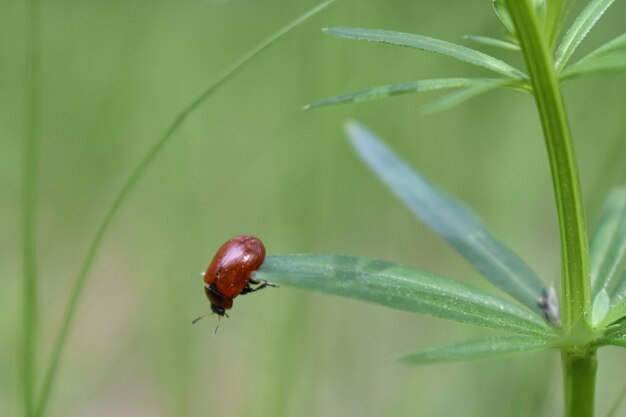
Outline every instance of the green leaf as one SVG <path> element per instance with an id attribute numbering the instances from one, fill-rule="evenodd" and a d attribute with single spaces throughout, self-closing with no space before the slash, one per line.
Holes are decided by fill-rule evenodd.
<path id="1" fill-rule="evenodd" d="M 520 47 L 516 44 L 511 42 L 495 38 L 488 37 L 484 36 L 470 35 L 466 35 L 464 38 L 483 45 L 495 47 L 507 50 L 520 51 Z"/>
<path id="2" fill-rule="evenodd" d="M 479 66 L 489 69 L 514 79 L 525 79 L 528 77 L 524 73 L 510 65 L 498 59 L 483 53 L 466 47 L 441 40 L 419 35 L 392 31 L 373 29 L 336 27 L 323 30 L 330 35 L 342 38 L 383 43 L 400 46 L 415 48 L 447 56 Z"/>
<path id="3" fill-rule="evenodd" d="M 493 0 L 492 5 L 496 14 L 507 30 L 511 34 L 515 34 L 515 28 L 507 7 L 505 1 L 501 0 Z M 531 0 L 531 3 L 539 21 L 543 22 L 546 12 L 546 4 L 545 0 Z"/>
<path id="4" fill-rule="evenodd" d="M 548 339 L 536 337 L 522 336 L 500 336 L 462 342 L 440 347 L 438 347 L 406 353 L 399 357 L 399 361 L 406 364 L 419 365 L 441 362 L 464 361 L 482 359 L 533 351 L 545 350 L 552 347 L 552 342 Z"/>
<path id="5" fill-rule="evenodd" d="M 505 87 L 511 80 L 495 80 L 478 85 L 470 86 L 448 94 L 435 100 L 435 101 L 422 107 L 421 112 L 424 114 L 431 114 L 452 108 L 466 101 L 485 93 L 501 87 Z"/>
<path id="6" fill-rule="evenodd" d="M 621 346 L 626 347 L 626 322 L 622 321 L 622 322 L 612 326 L 607 329 L 604 335 L 598 342 L 598 344 L 611 345 Z"/>
<path id="7" fill-rule="evenodd" d="M 306 106 L 305 109 L 351 102 L 359 102 L 384 98 L 396 95 L 417 92 L 424 92 L 472 86 L 481 86 L 499 80 L 495 79 L 469 78 L 445 78 L 443 79 L 436 79 L 418 80 L 409 82 L 379 86 L 320 100 Z"/>
<path id="8" fill-rule="evenodd" d="M 613 305 L 614 305 L 622 301 L 620 300 L 626 299 L 626 272 L 625 270 L 617 280 L 610 293 L 611 295 L 611 300 Z"/>
<path id="9" fill-rule="evenodd" d="M 545 19 L 547 10 L 546 0 L 531 0 L 532 5 L 533 4 L 535 12 L 537 16 L 538 20 L 538 21 L 542 26 Z"/>
<path id="10" fill-rule="evenodd" d="M 546 2 L 546 10 L 543 28 L 549 46 L 551 50 L 555 44 L 564 24 L 570 16 L 576 0 L 550 0 Z"/>
<path id="11" fill-rule="evenodd" d="M 626 298 L 622 298 L 610 308 L 608 312 L 602 321 L 601 325 L 607 326 L 613 323 L 626 317 Z"/>
<path id="12" fill-rule="evenodd" d="M 566 68 L 561 74 L 560 78 L 562 81 L 586 76 L 607 75 L 626 71 L 626 51 L 619 51 L 600 55 L 589 59 L 582 60 Z"/>
<path id="13" fill-rule="evenodd" d="M 590 272 L 592 287 L 592 296 L 594 297 L 601 291 L 609 287 L 613 276 L 626 248 L 626 188 L 620 188 L 611 192 L 604 205 L 599 224 L 591 240 L 590 253 Z"/>
<path id="14" fill-rule="evenodd" d="M 515 28 L 512 21 L 507 8 L 503 0 L 493 0 L 492 5 L 497 16 L 507 30 L 507 31 L 511 33 L 515 33 Z"/>
<path id="15" fill-rule="evenodd" d="M 579 45 L 603 14 L 615 0 L 591 0 L 585 8 L 575 20 L 566 33 L 559 46 L 555 55 L 555 67 L 558 73 L 563 69 Z"/>
<path id="16" fill-rule="evenodd" d="M 602 344 L 607 345 L 612 345 L 617 346 L 626 347 L 626 335 L 625 337 L 605 338 L 602 339 Z"/>
<path id="17" fill-rule="evenodd" d="M 611 292 L 611 306 L 606 316 L 602 322 L 602 326 L 607 326 L 626 317 L 626 271 L 624 271 L 616 283 Z"/>
<path id="18" fill-rule="evenodd" d="M 495 285 L 539 314 L 544 314 L 537 303 L 544 293 L 544 287 L 540 280 L 520 258 L 496 239 L 487 228 L 469 209 L 440 190 L 418 174 L 369 130 L 354 121 L 348 125 L 347 132 L 353 145 L 361 157 L 380 178 L 407 206 L 416 216 L 420 218 L 461 254 L 483 275 Z"/>
<path id="19" fill-rule="evenodd" d="M 621 35 L 606 43 L 590 53 L 580 60 L 581 61 L 599 56 L 605 54 L 625 49 L 626 47 L 626 33 Z"/>
<path id="20" fill-rule="evenodd" d="M 606 317 L 610 307 L 610 298 L 608 292 L 604 289 L 603 289 L 595 296 L 592 308 L 592 323 L 594 327 L 598 327 L 598 326 L 603 320 Z"/>
<path id="21" fill-rule="evenodd" d="M 603 45 L 590 53 L 575 63 L 565 68 L 561 75 L 562 80 L 584 76 L 615 73 L 626 70 L 626 32 Z"/>
<path id="22" fill-rule="evenodd" d="M 552 328 L 538 316 L 523 307 L 456 281 L 439 277 L 433 274 L 388 262 L 359 257 L 340 255 L 314 255 L 303 255 L 270 256 L 255 274 L 254 278 L 329 294 L 380 304 L 392 308 L 516 333 L 545 336 L 553 333 Z"/>

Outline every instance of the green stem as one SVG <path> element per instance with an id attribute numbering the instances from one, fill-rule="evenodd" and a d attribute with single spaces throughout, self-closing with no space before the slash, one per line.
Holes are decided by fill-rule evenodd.
<path id="1" fill-rule="evenodd" d="M 25 28 L 24 127 L 24 148 L 22 173 L 22 252 L 23 291 L 22 297 L 22 332 L 20 366 L 20 374 L 24 415 L 28 417 L 33 416 L 36 373 L 37 320 L 38 310 L 37 285 L 36 234 L 37 169 L 37 145 L 39 134 L 38 128 L 39 118 L 39 84 L 40 14 L 39 0 L 30 0 L 25 3 Z"/>
<path id="2" fill-rule="evenodd" d="M 43 415 L 69 331 L 78 301 L 87 276 L 103 239 L 119 209 L 131 191 L 166 144 L 170 141 L 174 134 L 188 117 L 193 112 L 224 84 L 240 71 L 255 57 L 295 28 L 333 3 L 336 0 L 325 0 L 271 35 L 253 48 L 232 64 L 224 71 L 194 100 L 182 110 L 162 135 L 143 157 L 121 188 L 105 215 L 89 247 L 71 291 L 65 310 L 60 330 L 55 341 L 48 367 L 44 376 L 43 383 L 35 411 L 35 416 L 39 417 Z"/>
<path id="3" fill-rule="evenodd" d="M 565 412 L 567 417 L 593 417 L 596 365 L 595 351 L 590 351 L 584 346 L 590 341 L 591 329 L 589 322 L 591 305 L 587 233 L 583 209 L 578 173 L 569 126 L 562 98 L 559 81 L 555 71 L 550 48 L 539 27 L 529 0 L 506 0 L 522 47 L 543 129 L 550 165 L 557 207 L 560 231 L 562 274 L 561 283 L 562 301 L 562 322 L 569 345 L 562 353 L 565 391 Z"/>
<path id="4" fill-rule="evenodd" d="M 565 415 L 569 417 L 588 417 L 594 415 L 595 384 L 597 365 L 597 360 L 595 352 L 589 354 L 585 356 L 579 356 L 566 352 L 562 352 L 562 360 L 564 377 L 565 403 Z"/>
<path id="5" fill-rule="evenodd" d="M 575 160 L 570 132 L 558 79 L 554 70 L 552 58 L 540 31 L 535 17 L 527 0 L 507 0 L 508 5 L 521 43 L 544 133 L 548 154 L 557 206 L 561 238 L 562 270 L 563 325 L 568 332 L 573 325 L 589 328 L 588 319 L 591 305 L 590 298 L 590 284 L 588 274 L 588 243 L 577 166 Z"/>

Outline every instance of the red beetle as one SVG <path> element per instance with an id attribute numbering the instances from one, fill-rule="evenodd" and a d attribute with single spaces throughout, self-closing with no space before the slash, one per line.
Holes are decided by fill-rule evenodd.
<path id="1" fill-rule="evenodd" d="M 265 249 L 263 244 L 258 238 L 247 235 L 241 235 L 231 239 L 220 247 L 203 276 L 205 292 L 211 304 L 211 310 L 221 318 L 224 314 L 228 317 L 225 311 L 231 309 L 233 304 L 233 299 L 240 295 L 244 295 L 270 286 L 275 287 L 277 286 L 267 282 L 252 279 L 252 273 L 261 266 L 265 258 Z M 195 323 L 200 317 L 193 321 Z"/>

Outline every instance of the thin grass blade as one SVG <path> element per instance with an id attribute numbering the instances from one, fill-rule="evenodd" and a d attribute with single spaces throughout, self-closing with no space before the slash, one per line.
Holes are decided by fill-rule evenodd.
<path id="1" fill-rule="evenodd" d="M 24 36 L 22 49 L 24 54 L 23 99 L 23 123 L 21 181 L 21 197 L 20 206 L 21 212 L 20 249 L 22 273 L 21 292 L 20 342 L 17 369 L 17 381 L 21 403 L 24 415 L 31 416 L 35 409 L 37 378 L 40 371 L 39 351 L 41 344 L 39 326 L 40 315 L 38 257 L 37 229 L 39 213 L 38 195 L 39 183 L 38 179 L 41 132 L 41 97 L 42 93 L 41 84 L 43 68 L 42 63 L 42 20 L 43 8 L 40 0 L 24 1 Z M 9 198 L 5 193 L 4 199 Z"/>
<path id="2" fill-rule="evenodd" d="M 440 190 L 418 174 L 374 134 L 358 123 L 352 122 L 347 127 L 347 132 L 352 144 L 360 156 L 379 177 L 406 205 L 409 209 L 462 255 L 485 277 L 495 285 L 537 313 L 544 315 L 537 303 L 545 294 L 544 286 L 539 279 L 520 258 L 496 239 L 483 223 L 469 209 Z"/>
<path id="3" fill-rule="evenodd" d="M 524 336 L 500 336 L 462 342 L 449 345 L 411 352 L 404 354 L 399 357 L 398 361 L 404 364 L 413 365 L 422 365 L 434 363 L 477 360 L 509 355 L 526 352 L 545 350 L 552 348 L 552 342 L 548 339 L 540 337 Z"/>
<path id="4" fill-rule="evenodd" d="M 544 336 L 553 334 L 552 328 L 540 317 L 521 306 L 479 290 L 457 281 L 439 277 L 430 273 L 388 262 L 353 256 L 305 254 L 301 255 L 269 256 L 256 274 L 254 278 L 314 291 L 378 304 L 392 308 L 520 334 Z"/>
<path id="5" fill-rule="evenodd" d="M 474 35 L 465 35 L 464 38 L 473 42 L 484 45 L 503 49 L 513 51 L 521 51 L 520 47 L 517 44 L 504 40 L 490 37 Z"/>
<path id="6" fill-rule="evenodd" d="M 303 108 L 307 109 L 325 106 L 347 103 L 369 101 L 393 96 L 403 94 L 425 92 L 466 87 L 483 85 L 498 80 L 485 78 L 446 78 L 442 79 L 434 79 L 418 80 L 409 82 L 385 85 L 369 88 L 354 92 L 338 96 L 323 99 L 307 105 Z"/>
<path id="7" fill-rule="evenodd" d="M 557 50 L 555 56 L 555 67 L 558 72 L 562 71 L 566 64 L 580 44 L 597 22 L 603 14 L 615 0 L 591 0 L 585 8 L 575 20 L 566 33 Z"/>
<path id="8" fill-rule="evenodd" d="M 328 0 L 320 3 L 266 38 L 229 66 L 173 119 L 168 127 L 147 152 L 134 168 L 114 199 L 98 228 L 92 241 L 88 247 L 87 252 L 72 288 L 69 299 L 66 305 L 60 329 L 56 337 L 50 359 L 42 383 L 34 413 L 34 417 L 41 417 L 44 413 L 57 369 L 83 287 L 97 253 L 112 222 L 123 203 L 151 164 L 173 137 L 185 120 L 222 86 L 250 63 L 254 58 L 274 44 L 300 25 L 332 4 L 336 0 Z"/>
<path id="9" fill-rule="evenodd" d="M 620 262 L 626 249 L 626 188 L 620 188 L 611 192 L 604 205 L 598 227 L 592 237 L 590 248 L 590 273 L 592 288 L 592 297 L 596 297 L 601 291 L 609 288 L 616 269 Z"/>
<path id="10" fill-rule="evenodd" d="M 513 79 L 525 79 L 528 77 L 524 73 L 512 66 L 498 59 L 484 53 L 459 45 L 445 41 L 420 35 L 385 30 L 373 29 L 338 27 L 324 29 L 325 33 L 342 38 L 374 42 L 389 44 L 399 46 L 414 48 L 439 54 L 453 58 L 494 71 Z"/>

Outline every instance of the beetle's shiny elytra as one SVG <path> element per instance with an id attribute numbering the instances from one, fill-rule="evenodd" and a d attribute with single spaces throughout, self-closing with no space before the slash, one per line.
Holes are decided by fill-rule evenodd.
<path id="1" fill-rule="evenodd" d="M 211 304 L 211 311 L 220 316 L 226 315 L 226 311 L 232 308 L 234 298 L 241 294 L 242 295 L 262 289 L 273 284 L 252 279 L 252 273 L 261 266 L 265 258 L 265 249 L 263 244 L 258 238 L 247 235 L 241 235 L 233 238 L 221 246 L 204 274 L 204 282 L 205 292 Z M 258 285 L 254 288 L 250 285 Z"/>

